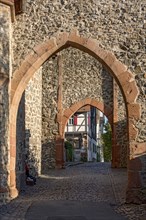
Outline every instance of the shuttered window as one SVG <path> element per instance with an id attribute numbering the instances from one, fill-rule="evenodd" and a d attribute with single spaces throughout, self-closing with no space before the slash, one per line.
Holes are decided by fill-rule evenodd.
<path id="1" fill-rule="evenodd" d="M 74 125 L 77 125 L 77 115 L 74 115 Z"/>
<path id="2" fill-rule="evenodd" d="M 88 125 L 90 125 L 90 115 L 88 113 Z"/>
<path id="3" fill-rule="evenodd" d="M 73 125 L 74 120 L 73 116 L 69 119 L 68 124 L 69 125 Z"/>

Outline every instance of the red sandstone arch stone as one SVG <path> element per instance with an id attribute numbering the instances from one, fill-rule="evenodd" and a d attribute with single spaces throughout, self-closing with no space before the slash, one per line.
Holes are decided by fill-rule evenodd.
<path id="1" fill-rule="evenodd" d="M 63 156 L 64 154 L 64 143 L 65 127 L 69 118 L 79 109 L 84 106 L 89 105 L 93 106 L 97 108 L 104 113 L 107 117 L 111 125 L 112 125 L 113 114 L 112 109 L 107 106 L 101 102 L 96 100 L 97 99 L 90 98 L 86 98 L 82 100 L 79 100 L 81 101 L 75 103 L 71 106 L 68 108 L 63 110 L 63 114 L 61 116 L 58 112 L 57 121 L 59 124 L 60 129 L 59 130 L 59 136 L 56 137 L 56 167 L 61 168 L 64 166 Z"/>
<path id="2" fill-rule="evenodd" d="M 30 79 L 33 75 L 49 57 L 65 48 L 71 46 L 79 49 L 89 54 L 97 59 L 110 73 L 114 77 L 121 89 L 123 96 L 125 100 L 127 110 L 129 122 L 129 143 L 134 133 L 134 139 L 137 134 L 137 130 L 135 127 L 135 121 L 139 119 L 140 115 L 140 108 L 138 104 L 136 104 L 136 100 L 139 92 L 134 79 L 133 75 L 128 71 L 126 66 L 119 61 L 114 55 L 114 54 L 101 48 L 96 40 L 90 38 L 86 38 L 79 36 L 77 32 L 74 31 L 70 33 L 63 33 L 59 35 L 55 38 L 52 38 L 45 42 L 35 47 L 29 55 L 25 59 L 22 63 L 20 67 L 14 72 L 11 84 L 10 101 L 11 99 L 10 114 L 10 144 L 11 148 L 10 153 L 10 165 L 9 170 L 10 178 L 10 192 L 12 197 L 16 197 L 17 195 L 15 176 L 15 171 L 16 149 L 16 120 L 18 107 L 22 94 L 26 87 Z M 72 109 L 76 109 L 77 106 L 72 106 L 69 111 L 75 111 Z M 134 109 L 139 109 L 138 113 L 134 113 Z"/>
<path id="3" fill-rule="evenodd" d="M 102 63 L 108 70 L 116 80 L 120 87 L 125 99 L 126 103 L 134 103 L 138 95 L 138 90 L 134 79 L 132 74 L 127 71 L 127 67 L 118 60 L 117 59 L 114 54 L 99 47 L 97 41 L 89 38 L 85 38 L 78 35 L 77 32 L 71 32 L 70 34 L 66 33 L 60 34 L 57 38 L 53 38 L 35 47 L 31 53 L 27 56 L 19 68 L 14 73 L 11 86 L 11 102 L 18 102 L 14 99 L 20 99 L 23 91 L 26 87 L 28 82 L 32 76 L 45 61 L 55 53 L 61 50 L 70 46 L 77 48 L 89 54 L 94 57 Z"/>
<path id="4" fill-rule="evenodd" d="M 111 125 L 112 123 L 112 109 L 105 105 L 101 102 L 96 100 L 97 99 L 87 98 L 85 99 L 84 99 L 76 103 L 75 103 L 70 107 L 64 110 L 62 118 L 62 136 L 64 136 L 65 127 L 69 118 L 74 114 L 77 110 L 86 105 L 90 105 L 95 107 L 100 110 L 100 111 L 104 113 L 104 114 L 108 119 Z"/>

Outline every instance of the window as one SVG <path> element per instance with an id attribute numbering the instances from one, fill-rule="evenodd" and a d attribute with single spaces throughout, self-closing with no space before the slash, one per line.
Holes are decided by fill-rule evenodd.
<path id="1" fill-rule="evenodd" d="M 73 116 L 69 119 L 68 124 L 69 125 L 73 125 L 74 123 L 74 117 Z"/>
<path id="2" fill-rule="evenodd" d="M 77 125 L 77 115 L 75 115 L 71 117 L 68 122 L 68 125 Z"/>

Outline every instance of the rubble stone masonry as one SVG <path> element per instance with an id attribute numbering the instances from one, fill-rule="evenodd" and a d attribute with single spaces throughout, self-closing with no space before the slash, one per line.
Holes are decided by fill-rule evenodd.
<path id="1" fill-rule="evenodd" d="M 7 173 L 7 164 L 9 164 L 9 153 L 10 153 L 8 133 L 9 114 L 8 109 L 9 104 L 8 95 L 8 87 L 7 85 L 3 85 L 0 90 L 0 205 L 2 201 L 3 202 L 4 202 L 8 200 L 9 193 L 8 192 Z"/>
<path id="2" fill-rule="evenodd" d="M 0 49 L 0 77 L 10 78 L 9 77 L 11 67 L 10 58 L 11 55 L 10 50 L 10 38 L 11 26 L 11 22 L 10 11 L 9 6 L 4 5 L 0 3 L 0 42 L 1 40 Z"/>
<path id="3" fill-rule="evenodd" d="M 63 109 L 69 108 L 71 106 L 75 103 L 86 98 L 93 98 L 103 103 L 107 106 L 111 108 L 113 107 L 112 84 L 112 78 L 97 60 L 93 58 L 89 55 L 79 50 L 73 48 L 69 48 L 59 53 L 62 57 L 63 81 Z M 54 156 L 54 146 L 53 144 L 56 134 L 58 134 L 58 127 L 56 122 L 57 106 L 58 75 L 58 56 L 56 55 L 48 61 L 43 65 L 43 101 L 42 130 L 42 143 L 43 141 L 42 149 L 43 153 L 42 154 L 43 158 L 42 159 L 43 164 L 42 169 L 47 169 L 47 167 L 51 168 L 55 166 Z M 120 167 L 126 167 L 127 163 L 127 157 L 124 156 L 127 155 L 127 138 L 126 115 L 126 111 L 123 98 L 119 88 L 118 92 L 117 101 L 119 104 L 119 108 L 118 112 L 119 116 L 119 121 L 117 127 L 117 133 L 116 139 L 121 152 L 120 157 Z"/>
<path id="4" fill-rule="evenodd" d="M 132 2 L 123 0 L 119 2 L 115 2 L 114 0 L 110 0 L 105 3 L 105 0 L 97 1 L 63 1 L 57 0 L 51 1 L 43 0 L 45 1 L 37 0 L 33 1 L 27 0 L 25 3 L 25 10 L 23 14 L 17 16 L 16 21 L 13 26 L 13 50 L 14 54 L 13 65 L 13 72 L 19 66 L 21 62 L 34 46 L 51 37 L 57 35 L 57 33 L 64 31 L 70 31 L 74 28 L 77 28 L 81 35 L 97 39 L 101 47 L 114 53 L 118 59 L 122 61 L 135 75 L 137 83 L 140 87 L 140 94 L 137 101 L 141 104 L 142 112 L 141 120 L 136 124 L 139 131 L 137 138 L 137 141 L 141 142 L 145 141 L 145 135 L 146 125 L 144 117 L 145 107 L 145 79 L 144 75 L 146 71 L 145 58 L 145 49 L 143 45 L 145 44 L 145 0 L 140 0 Z"/>
<path id="5" fill-rule="evenodd" d="M 58 58 L 59 57 L 55 56 L 53 58 L 45 62 L 42 69 L 42 92 L 43 90 L 42 97 L 42 171 L 43 173 L 47 171 L 48 171 L 49 168 L 54 168 L 55 166 L 55 137 L 58 133 L 58 125 L 56 121 L 57 109 L 57 101 L 58 81 Z"/>
<path id="6" fill-rule="evenodd" d="M 16 161 L 17 165 L 16 164 L 17 176 L 17 182 L 18 188 L 22 188 L 24 184 L 25 178 L 25 162 L 27 163 L 30 169 L 30 174 L 34 176 L 37 176 L 41 171 L 41 148 L 42 126 L 42 73 L 42 68 L 40 68 L 34 75 L 32 79 L 30 80 L 26 89 L 21 99 L 19 106 L 18 114 L 17 119 L 17 157 Z"/>
<path id="7" fill-rule="evenodd" d="M 135 200 L 136 202 L 145 195 L 144 187 L 146 187 L 146 98 L 146 56 L 145 49 L 146 17 L 146 5 L 145 0 L 123 0 L 119 1 L 111 0 L 106 1 L 86 0 L 54 0 L 50 1 L 46 0 L 24 0 L 24 12 L 16 16 L 15 22 L 11 24 L 10 20 L 10 12 L 9 7 L 1 3 L 0 4 L 0 36 L 2 44 L 0 46 L 0 80 L 9 78 L 9 82 L 15 78 L 11 73 L 18 69 L 25 58 L 33 49 L 37 45 L 52 37 L 57 37 L 60 32 L 66 32 L 70 33 L 73 29 L 77 29 L 82 37 L 96 39 L 100 47 L 113 53 L 117 58 L 120 61 L 128 67 L 128 71 L 132 72 L 137 84 L 139 90 L 139 94 L 136 103 L 140 104 L 140 110 L 138 105 L 125 103 L 125 98 L 118 87 L 118 118 L 119 122 L 116 128 L 116 134 L 117 142 L 120 147 L 120 165 L 125 167 L 126 163 L 127 142 L 130 137 L 130 151 L 128 148 L 128 154 L 130 157 L 128 176 L 128 197 L 130 202 Z M 32 72 L 36 67 L 36 73 L 31 79 L 21 99 L 20 106 L 23 106 L 22 111 L 19 106 L 17 121 L 17 160 L 16 162 L 17 184 L 21 185 L 19 177 L 24 171 L 23 157 L 27 152 L 28 156 L 28 161 L 32 169 L 33 174 L 42 172 L 46 172 L 50 168 L 55 167 L 55 138 L 59 133 L 57 120 L 58 82 L 58 53 L 44 62 L 41 68 L 37 72 L 37 67 L 30 64 L 32 60 L 21 67 L 20 74 L 12 86 L 12 96 L 20 76 L 25 74 L 26 65 L 31 66 Z M 94 58 L 82 51 L 70 47 L 59 52 L 62 57 L 63 92 L 62 97 L 62 106 L 63 110 L 68 108 L 76 102 L 86 98 L 93 98 L 108 106 L 112 109 L 113 105 L 112 77 L 106 69 Z M 11 182 L 11 188 L 15 185 L 15 173 L 13 161 L 15 158 L 15 143 L 14 136 L 10 137 L 13 147 L 12 146 L 10 169 L 6 167 L 9 159 L 9 142 L 8 138 L 9 130 L 9 101 L 8 94 L 9 90 L 8 81 L 0 89 L 0 190 L 5 192 L 0 192 L 1 196 L 6 196 L 7 183 Z M 128 112 L 126 108 L 131 108 L 129 121 L 125 120 Z M 11 181 L 7 177 L 6 169 L 11 171 Z M 131 94 L 132 90 L 125 89 L 127 98 Z M 130 192 L 135 188 L 142 189 L 140 193 L 137 191 Z M 129 128 L 129 137 L 127 137 L 126 128 L 128 124 Z M 135 164 L 140 164 L 141 168 L 134 169 Z M 128 83 L 123 85 L 126 87 L 132 77 L 129 76 Z M 112 55 L 105 57 L 112 60 Z M 25 78 L 26 82 L 29 77 L 29 73 Z M 11 37 L 11 25 L 13 33 Z M 24 118 L 25 118 L 25 124 L 22 123 Z"/>
<path id="8" fill-rule="evenodd" d="M 10 11 L 9 7 L 0 3 L 0 204 L 7 201 L 9 197 L 8 186 L 8 182 L 7 175 L 8 177 L 7 167 L 9 163 L 9 156 L 10 152 L 9 145 L 9 136 L 8 132 L 9 122 L 9 94 L 8 79 L 11 74 L 11 61 L 10 46 L 11 28 L 11 24 Z"/>

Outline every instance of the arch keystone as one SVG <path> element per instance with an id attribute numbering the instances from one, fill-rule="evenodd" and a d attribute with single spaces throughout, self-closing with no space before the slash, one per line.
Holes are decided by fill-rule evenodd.
<path id="1" fill-rule="evenodd" d="M 86 105 L 90 105 L 91 103 L 91 98 L 86 98 L 84 101 L 85 106 Z"/>
<path id="2" fill-rule="evenodd" d="M 91 99 L 91 105 L 96 107 L 96 106 L 101 104 L 99 104 L 100 102 L 94 99 Z M 101 106 L 100 105 L 100 107 L 101 107 Z M 103 108 L 102 107 L 102 109 L 103 109 Z"/>
<path id="3" fill-rule="evenodd" d="M 56 38 L 56 43 L 58 47 L 59 48 L 60 48 L 65 45 L 68 39 L 69 33 L 65 32 L 61 33 L 59 33 Z"/>
<path id="4" fill-rule="evenodd" d="M 79 33 L 78 29 L 74 27 L 71 31 L 69 35 L 69 36 L 73 35 L 76 36 L 80 36 Z"/>
<path id="5" fill-rule="evenodd" d="M 71 34 L 70 34 L 68 38 L 67 44 L 72 46 L 82 48 L 84 50 L 85 49 L 84 46 L 86 44 L 87 40 L 88 39 L 77 35 Z"/>

